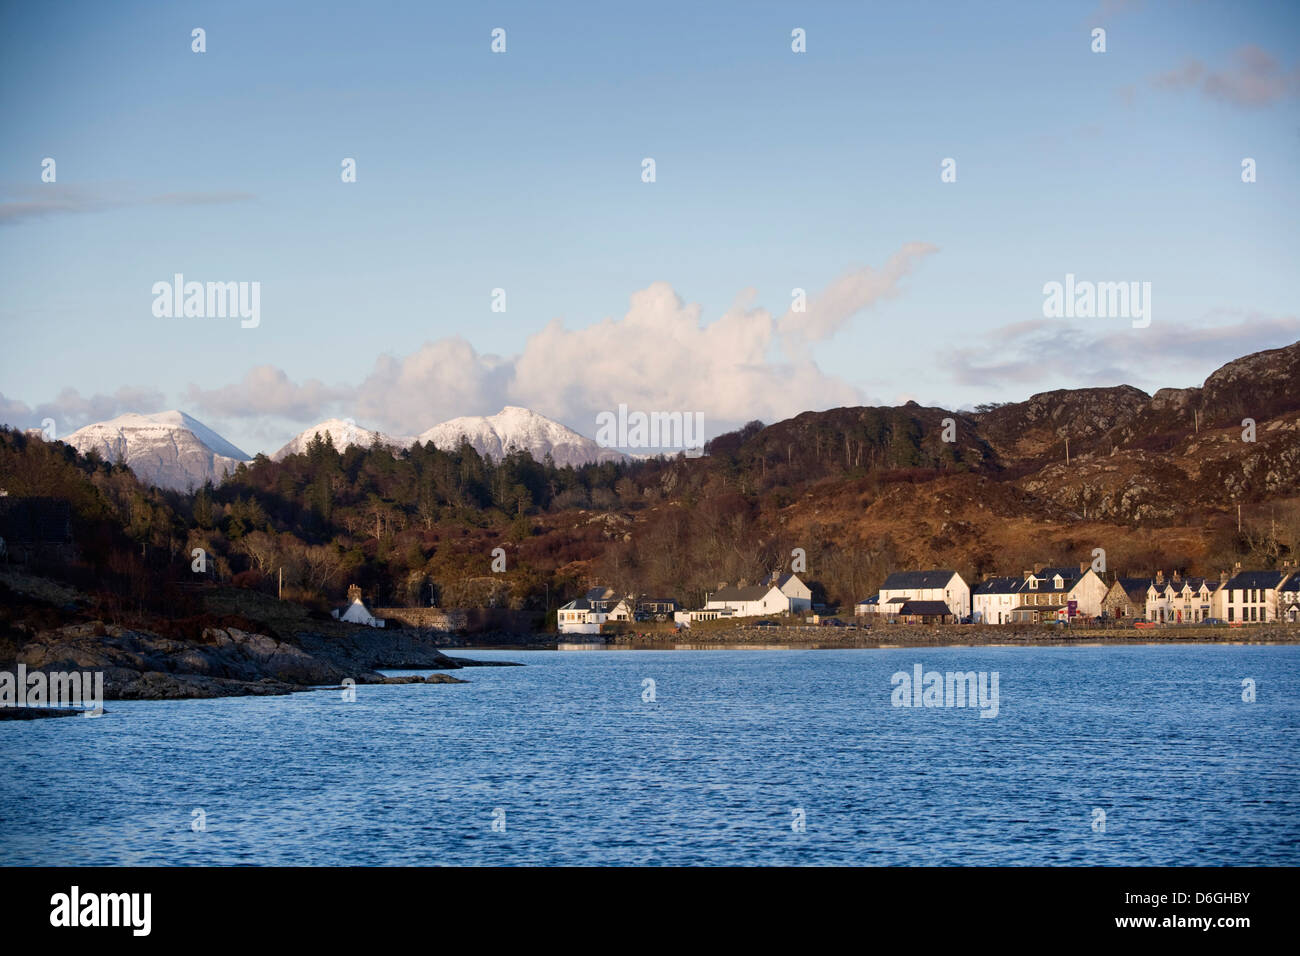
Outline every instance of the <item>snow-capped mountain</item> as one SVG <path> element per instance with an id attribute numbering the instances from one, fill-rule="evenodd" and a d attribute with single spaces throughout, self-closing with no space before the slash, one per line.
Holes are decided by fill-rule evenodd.
<path id="1" fill-rule="evenodd" d="M 511 447 L 529 452 L 535 460 L 540 461 L 549 453 L 557 466 L 571 465 L 576 467 L 590 462 L 621 461 L 625 456 L 615 449 L 603 448 L 594 441 L 553 420 L 523 407 L 507 406 L 493 416 L 469 416 L 452 419 L 434 426 L 416 437 L 415 441 L 423 443 L 431 442 L 440 449 L 453 450 L 458 447 L 463 434 L 479 453 L 500 461 Z"/>
<path id="2" fill-rule="evenodd" d="M 145 415 L 128 413 L 108 421 L 88 425 L 63 439 L 84 454 L 93 449 L 108 462 L 124 461 L 141 480 L 167 489 L 194 490 L 210 480 L 216 484 L 250 456 L 189 415 L 176 410 Z M 626 456 L 529 409 L 509 405 L 496 415 L 459 417 L 436 425 L 415 438 L 397 437 L 359 427 L 351 421 L 331 418 L 298 434 L 272 456 L 276 460 L 305 451 L 316 434 L 329 434 L 337 452 L 353 445 L 368 447 L 376 442 L 404 449 L 417 441 L 454 451 L 463 435 L 480 454 L 501 460 L 512 447 L 528 452 L 539 462 L 549 453 L 558 466 L 625 460 Z"/>
<path id="3" fill-rule="evenodd" d="M 188 490 L 200 487 L 208 480 L 218 483 L 241 462 L 250 460 L 248 455 L 194 418 L 176 409 L 147 415 L 128 413 L 108 421 L 89 425 L 70 434 L 62 440 L 84 454 L 94 449 L 104 459 L 111 462 L 123 461 L 141 480 L 168 489 Z"/>
<path id="4" fill-rule="evenodd" d="M 411 438 L 390 436 L 378 431 L 368 430 L 360 427 L 350 420 L 335 419 L 327 420 L 303 431 L 288 442 L 273 455 L 272 459 L 278 461 L 289 455 L 304 453 L 317 433 L 324 437 L 328 434 L 336 451 L 341 453 L 349 447 L 354 445 L 367 448 L 376 442 L 398 448 L 407 447 L 413 443 Z"/>

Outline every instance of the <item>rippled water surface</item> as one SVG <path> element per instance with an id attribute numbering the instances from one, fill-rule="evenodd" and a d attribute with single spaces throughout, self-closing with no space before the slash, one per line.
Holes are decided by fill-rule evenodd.
<path id="1" fill-rule="evenodd" d="M 524 661 L 528 667 L 466 669 L 467 685 L 360 686 L 353 704 L 333 689 L 281 697 L 168 702 L 110 702 L 104 718 L 0 722 L 0 863 L 45 864 L 1046 864 L 1300 864 L 1300 647 L 1153 646 L 1114 648 L 971 648 L 817 651 L 462 652 L 467 657 Z M 891 675 L 919 663 L 927 670 L 998 671 L 1001 712 L 988 720 L 973 709 L 891 707 Z M 1242 678 L 1256 681 L 1258 701 L 1242 702 Z M 206 830 L 191 829 L 194 809 L 205 811 Z M 1097 807 L 1106 813 L 1105 833 L 1092 829 Z M 655 701 L 643 701 L 644 679 L 654 679 Z M 806 831 L 791 828 L 802 809 Z"/>

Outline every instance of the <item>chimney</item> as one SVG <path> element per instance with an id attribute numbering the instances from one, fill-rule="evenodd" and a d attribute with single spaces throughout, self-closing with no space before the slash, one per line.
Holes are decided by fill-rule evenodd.
<path id="1" fill-rule="evenodd" d="M 1225 585 L 1229 579 L 1229 573 L 1226 571 L 1221 571 L 1220 576 L 1220 586 Z"/>
<path id="2" fill-rule="evenodd" d="M 1028 580 L 1029 578 L 1033 576 L 1034 572 L 1031 570 L 1025 570 L 1022 572 L 1024 580 Z"/>
<path id="3" fill-rule="evenodd" d="M 1033 567 L 1034 567 L 1034 573 L 1036 574 L 1040 573 L 1045 565 L 1041 563 L 1035 563 Z"/>
<path id="4" fill-rule="evenodd" d="M 355 584 L 351 584 L 348 589 L 347 597 L 349 603 L 361 600 L 362 592 L 359 586 Z"/>
<path id="5" fill-rule="evenodd" d="M 1172 573 L 1172 578 L 1173 582 L 1178 583 L 1181 579 L 1181 575 L 1179 570 L 1175 569 Z"/>
<path id="6" fill-rule="evenodd" d="M 1156 574 L 1155 581 L 1158 586 L 1163 585 L 1164 581 L 1164 575 L 1163 570 L 1157 570 Z"/>
<path id="7" fill-rule="evenodd" d="M 1241 572 L 1241 561 L 1236 561 L 1233 569 L 1237 572 Z"/>

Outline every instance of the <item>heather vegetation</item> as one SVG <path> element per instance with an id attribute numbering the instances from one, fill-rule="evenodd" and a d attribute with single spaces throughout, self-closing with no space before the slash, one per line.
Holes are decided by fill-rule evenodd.
<path id="1" fill-rule="evenodd" d="M 951 565 L 973 579 L 995 571 L 1015 573 L 1037 561 L 1090 559 L 1093 546 L 1105 545 L 1118 569 L 1171 565 L 1207 571 L 1239 561 L 1265 567 L 1300 552 L 1300 508 L 1293 499 L 1250 502 L 1239 533 L 1234 511 L 1198 509 L 1185 517 L 1195 528 L 1164 520 L 1155 536 L 1139 524 L 1062 521 L 1048 495 L 1030 496 L 982 443 L 951 450 L 926 441 L 930 430 L 919 414 L 910 425 L 842 408 L 765 428 L 756 422 L 711 441 L 705 456 L 559 468 L 517 452 L 495 462 L 465 444 L 453 452 L 419 444 L 408 450 L 350 447 L 340 454 L 325 437 L 277 463 L 261 456 L 220 483 L 187 495 L 144 486 L 125 468 L 14 432 L 0 432 L 0 485 L 10 496 L 58 498 L 70 504 L 78 558 L 55 573 L 94 595 L 109 613 L 196 614 L 196 585 L 223 583 L 278 594 L 323 611 L 357 582 L 372 604 L 510 608 L 544 613 L 595 581 L 625 592 L 660 594 L 693 605 L 723 582 L 756 582 L 768 570 L 788 565 L 793 548 L 805 550 L 815 601 L 844 606 L 875 589 L 888 572 L 910 563 Z M 507 564 L 504 574 L 491 570 L 497 548 Z M 202 549 L 203 569 L 194 571 L 194 549 Z"/>

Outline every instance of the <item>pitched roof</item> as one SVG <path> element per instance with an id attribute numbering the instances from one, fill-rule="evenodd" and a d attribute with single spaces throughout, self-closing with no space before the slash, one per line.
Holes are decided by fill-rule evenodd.
<path id="1" fill-rule="evenodd" d="M 1219 579 L 1188 577 L 1175 582 L 1166 582 L 1166 589 L 1172 588 L 1176 592 L 1181 593 L 1186 587 L 1190 587 L 1193 592 L 1199 592 L 1204 584 L 1211 593 L 1220 587 Z"/>
<path id="2" fill-rule="evenodd" d="M 1018 592 L 1022 587 L 1024 582 L 1021 578 L 1013 577 L 990 577 L 972 590 L 972 594 L 1010 594 Z"/>
<path id="3" fill-rule="evenodd" d="M 909 601 L 902 604 L 897 613 L 904 615 L 938 616 L 942 615 L 951 616 L 953 612 L 944 602 L 933 600 Z"/>
<path id="4" fill-rule="evenodd" d="M 1058 574 L 1067 580 L 1076 580 L 1083 577 L 1087 571 L 1082 571 L 1076 566 L 1060 566 L 1056 567 L 1045 567 L 1037 574 L 1044 577 L 1052 577 Z"/>
<path id="5" fill-rule="evenodd" d="M 1134 599 L 1146 594 L 1153 582 L 1152 578 L 1134 578 L 1125 577 L 1121 578 L 1117 578 L 1116 582 L 1126 594 L 1129 598 Z"/>
<path id="6" fill-rule="evenodd" d="M 1288 576 L 1288 571 L 1264 570 L 1262 571 L 1243 571 L 1236 574 L 1227 582 L 1226 587 L 1233 589 L 1250 589 L 1255 588 L 1272 589 L 1277 587 Z"/>
<path id="7" fill-rule="evenodd" d="M 764 586 L 760 585 L 748 587 L 723 587 L 708 597 L 708 602 L 723 601 L 755 601 L 760 600 L 772 590 L 771 586 Z"/>
<path id="8" fill-rule="evenodd" d="M 950 570 L 941 570 L 935 570 L 896 572 L 889 575 L 883 585 L 881 590 L 922 589 L 940 588 L 946 585 L 957 572 Z"/>
<path id="9" fill-rule="evenodd" d="M 1031 576 L 1040 582 L 1031 587 L 1027 578 L 1022 590 L 1033 590 L 1037 592 L 1050 592 L 1063 593 L 1072 589 L 1081 579 L 1084 575 L 1075 567 L 1057 567 L 1055 568 L 1045 568 Z M 1056 587 L 1055 578 L 1059 575 L 1062 580 L 1062 586 Z"/>

